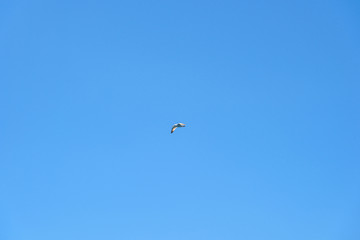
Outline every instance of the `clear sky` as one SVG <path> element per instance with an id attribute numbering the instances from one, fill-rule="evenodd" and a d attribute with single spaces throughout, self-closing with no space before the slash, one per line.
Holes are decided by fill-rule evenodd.
<path id="1" fill-rule="evenodd" d="M 305 240 L 359 240 L 360 235 L 360 1 L 351 0 L 197 1 L 160 1 L 85 1 L 5 0 L 0 2 L 0 239 L 9 240 L 120 240 Z M 170 134 L 171 125 L 183 121 L 187 126 Z"/>

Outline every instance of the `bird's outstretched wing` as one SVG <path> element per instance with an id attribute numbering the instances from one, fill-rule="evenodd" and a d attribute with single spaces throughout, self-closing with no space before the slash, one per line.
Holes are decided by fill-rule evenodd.
<path id="1" fill-rule="evenodd" d="M 173 128 L 172 126 L 171 133 L 173 133 L 177 127 L 175 125 Z"/>

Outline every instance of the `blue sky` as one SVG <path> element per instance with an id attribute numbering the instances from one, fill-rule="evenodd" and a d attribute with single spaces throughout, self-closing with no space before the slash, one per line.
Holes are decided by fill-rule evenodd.
<path id="1" fill-rule="evenodd" d="M 15 0 L 0 3 L 0 224 L 0 238 L 7 240 L 76 240 L 80 239 L 175 240 L 273 239 L 278 240 L 356 240 L 360 239 L 360 32 L 360 2 L 335 0 L 215 1 L 28 1 Z M 171 125 L 182 121 L 188 126 L 170 134 Z"/>

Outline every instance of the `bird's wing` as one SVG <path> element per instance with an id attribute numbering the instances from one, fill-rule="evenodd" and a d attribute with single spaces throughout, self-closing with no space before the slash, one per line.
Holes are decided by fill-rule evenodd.
<path id="1" fill-rule="evenodd" d="M 174 132 L 177 127 L 178 126 L 174 126 L 173 128 L 172 126 L 171 133 L 173 133 Z"/>

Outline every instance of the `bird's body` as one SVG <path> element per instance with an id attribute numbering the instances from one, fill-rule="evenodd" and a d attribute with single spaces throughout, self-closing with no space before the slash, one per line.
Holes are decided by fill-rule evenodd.
<path id="1" fill-rule="evenodd" d="M 172 134 L 174 132 L 176 128 L 181 127 L 185 127 L 185 124 L 181 123 L 176 123 L 178 124 L 174 124 L 172 127 L 171 132 Z"/>

